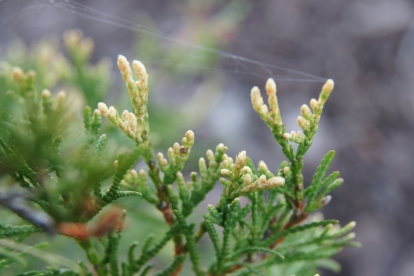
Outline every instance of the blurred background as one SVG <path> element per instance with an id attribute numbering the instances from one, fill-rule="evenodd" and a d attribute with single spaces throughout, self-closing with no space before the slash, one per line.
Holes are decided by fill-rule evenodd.
<path id="1" fill-rule="evenodd" d="M 299 0 L 167 1 L 86 0 L 80 1 L 0 0 L 0 59 L 14 60 L 23 59 L 22 48 L 35 49 L 42 37 L 62 44 L 62 34 L 71 29 L 80 29 L 85 36 L 93 39 L 95 49 L 91 57 L 92 63 L 96 63 L 104 57 L 105 68 L 111 68 L 112 81 L 102 80 L 108 90 L 105 102 L 127 107 L 127 96 L 115 63 L 118 54 L 124 54 L 129 60 L 138 59 L 145 64 L 150 76 L 150 115 L 159 149 L 165 153 L 167 147 L 180 140 L 187 128 L 194 130 L 197 138 L 193 157 L 197 158 L 221 141 L 229 147 L 229 155 L 234 156 L 244 148 L 254 162 L 264 160 L 273 171 L 277 168 L 283 156 L 271 133 L 250 106 L 250 89 L 257 85 L 263 90 L 266 79 L 271 76 L 276 80 L 282 116 L 288 130 L 300 130 L 295 122 L 302 104 L 317 96 L 326 77 L 334 79 L 336 87 L 324 110 L 319 131 L 305 161 L 304 176 L 307 185 L 324 154 L 333 148 L 338 153 L 331 169 L 340 171 L 346 183 L 332 193 L 333 201 L 322 210 L 326 218 L 339 219 L 342 225 L 355 219 L 357 239 L 364 246 L 360 249 L 347 248 L 335 258 L 343 265 L 339 275 L 414 275 L 414 145 L 414 76 L 414 1 L 408 0 Z M 95 99 L 85 99 L 90 105 Z M 324 275 L 334 275 L 327 271 Z"/>

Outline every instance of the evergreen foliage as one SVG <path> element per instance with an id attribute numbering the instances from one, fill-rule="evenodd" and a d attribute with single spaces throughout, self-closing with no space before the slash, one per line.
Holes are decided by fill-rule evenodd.
<path id="1" fill-rule="evenodd" d="M 167 158 L 161 153 L 156 154 L 150 136 L 150 122 L 147 108 L 149 88 L 146 68 L 139 60 L 131 63 L 136 79 L 125 56 L 118 56 L 118 66 L 129 94 L 132 110 L 119 114 L 115 107 L 99 102 L 107 92 L 102 80 L 106 70 L 104 65 L 93 66 L 88 63 L 94 43 L 76 30 L 65 35 L 65 41 L 72 64 L 54 50 L 51 62 L 67 69 L 58 71 L 54 77 L 76 85 L 88 103 L 81 116 L 63 91 L 55 96 L 43 86 L 54 82 L 44 80 L 44 67 L 37 66 L 40 76 L 33 70 L 25 71 L 6 62 L 1 63 L 0 78 L 0 178 L 1 183 L 0 204 L 24 220 L 24 224 L 0 224 L 0 269 L 6 270 L 13 262 L 26 266 L 25 256 L 34 250 L 42 255 L 44 251 L 37 245 L 23 247 L 22 241 L 36 233 L 46 232 L 50 235 L 64 235 L 74 239 L 84 251 L 88 264 L 76 263 L 47 255 L 51 266 L 42 271 L 32 270 L 18 275 L 110 275 L 114 276 L 147 275 L 179 275 L 187 258 L 195 275 L 204 276 L 237 275 L 313 275 L 323 268 L 338 271 L 339 265 L 330 258 L 346 246 L 360 246 L 354 240 L 354 221 L 341 228 L 337 220 L 323 220 L 313 213 L 328 204 L 331 199 L 330 192 L 341 185 L 343 180 L 336 171 L 328 174 L 329 167 L 335 155 L 331 150 L 324 156 L 309 185 L 305 185 L 302 173 L 303 159 L 314 139 L 325 103 L 333 89 L 333 80 L 327 80 L 318 98 L 310 100 L 310 108 L 303 104 L 297 122 L 302 131 L 287 133 L 279 109 L 275 82 L 269 78 L 265 88 L 269 105 L 264 104 L 259 88 L 255 87 L 251 91 L 252 106 L 270 129 L 287 160 L 273 173 L 262 160 L 256 167 L 244 150 L 233 159 L 226 154 L 227 147 L 219 143 L 214 152 L 210 150 L 198 162 L 199 171 L 190 173 L 187 182 L 183 170 L 194 144 L 194 133 L 189 129 L 180 143 L 176 143 L 167 150 Z M 141 246 L 134 241 L 128 249 L 120 247 L 125 221 L 126 212 L 113 203 L 125 196 L 141 197 L 161 213 L 169 230 L 159 237 L 150 234 Z M 198 227 L 187 219 L 218 182 L 223 185 L 223 193 L 218 201 L 208 205 Z M 116 130 L 102 127 L 102 115 L 114 126 L 120 129 L 131 142 L 132 146 L 117 156 L 113 148 Z M 173 260 L 164 269 L 156 270 L 151 262 L 170 241 L 174 244 Z M 212 264 L 206 265 L 201 258 L 198 242 L 207 233 L 215 255 Z M 141 160 L 148 168 L 137 171 L 133 168 Z M 297 143 L 296 151 L 291 143 Z M 140 247 L 138 258 L 135 253 Z"/>

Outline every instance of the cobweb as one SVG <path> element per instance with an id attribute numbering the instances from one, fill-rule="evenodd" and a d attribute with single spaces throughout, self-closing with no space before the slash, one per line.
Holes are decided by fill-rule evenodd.
<path id="1" fill-rule="evenodd" d="M 108 25 L 140 34 L 150 35 L 156 38 L 186 47 L 194 51 L 192 54 L 208 53 L 213 54 L 221 58 L 232 60 L 234 70 L 226 70 L 238 74 L 248 74 L 265 78 L 271 77 L 280 81 L 305 82 L 324 82 L 326 78 L 321 77 L 289 68 L 288 68 L 238 55 L 201 45 L 178 39 L 161 33 L 151 28 L 121 18 L 72 0 L 2 0 L 0 4 L 0 9 L 5 10 L 7 5 L 9 6 L 18 4 L 17 10 L 11 14 L 2 16 L 0 23 L 0 36 L 3 42 L 14 35 L 15 30 L 14 28 L 23 18 L 28 17 L 34 20 L 30 25 L 32 29 L 40 26 L 55 23 L 46 20 L 50 18 L 42 18 L 43 14 L 52 12 L 63 11 L 63 14 L 84 18 L 96 23 L 96 22 L 103 23 L 102 28 Z M 252 71 L 252 65 L 260 67 L 263 72 Z M 116 6 L 116 0 L 112 3 Z"/>
<path id="2" fill-rule="evenodd" d="M 213 131 L 222 133 L 221 137 L 238 137 L 242 144 L 241 134 L 245 132 L 248 113 L 242 111 L 249 108 L 249 91 L 253 85 L 264 86 L 266 79 L 273 78 L 278 83 L 291 83 L 287 86 L 292 91 L 297 91 L 296 86 L 302 83 L 316 83 L 320 86 L 326 78 L 297 70 L 294 65 L 290 68 L 277 65 L 278 57 L 271 54 L 257 55 L 254 49 L 246 52 L 237 48 L 238 37 L 249 35 L 243 31 L 243 20 L 238 21 L 231 26 L 230 39 L 226 43 L 226 34 L 223 43 L 201 43 L 186 25 L 191 18 L 191 14 L 186 18 L 176 19 L 182 14 L 179 9 L 184 7 L 178 4 L 164 4 L 158 8 L 143 1 L 137 5 L 133 1 L 114 1 L 34 0 L 0 0 L 0 46 L 4 48 L 13 39 L 19 36 L 31 41 L 50 33 L 59 35 L 66 29 L 78 28 L 88 30 L 86 34 L 96 41 L 95 59 L 104 54 L 115 60 L 117 54 L 125 52 L 128 59 L 140 59 L 146 66 L 155 67 L 160 71 L 159 75 L 170 81 L 163 81 L 163 89 L 168 88 L 163 96 L 165 101 L 173 103 L 179 108 L 185 106 L 181 103 L 194 94 L 201 83 L 209 79 L 218 79 L 225 84 L 218 85 L 223 91 L 220 101 L 216 100 L 217 107 L 204 116 L 206 120 L 198 130 L 197 139 L 211 145 L 213 143 L 208 133 Z M 198 15 L 205 18 L 205 24 L 200 24 L 204 18 L 195 19 L 201 32 L 208 30 L 214 38 L 214 31 L 208 25 L 221 8 L 234 8 L 231 2 L 227 7 L 218 4 L 212 8 L 207 16 L 201 11 Z M 130 49 L 147 40 L 152 41 L 163 53 L 152 53 L 148 56 L 139 54 Z M 175 56 L 178 51 L 185 62 L 179 62 L 175 59 L 164 58 L 170 54 Z M 234 95 L 243 96 L 244 100 L 240 102 L 234 100 Z M 188 8 L 187 15 L 193 11 L 198 8 Z M 170 69 L 169 73 L 162 72 L 166 68 Z M 146 20 L 153 16 L 154 20 Z M 163 11 L 167 14 L 164 19 Z M 243 54 L 234 54 L 239 51 Z"/>

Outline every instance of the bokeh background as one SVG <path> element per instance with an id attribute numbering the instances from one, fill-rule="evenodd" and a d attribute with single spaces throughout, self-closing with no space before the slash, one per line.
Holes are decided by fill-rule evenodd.
<path id="1" fill-rule="evenodd" d="M 19 38 L 29 45 L 49 34 L 60 39 L 66 30 L 76 28 L 95 41 L 94 62 L 106 56 L 114 62 L 118 54 L 144 61 L 151 78 L 151 99 L 161 110 L 154 127 L 160 132 L 160 148 L 164 148 L 181 138 L 185 130 L 192 129 L 196 132 L 196 156 L 220 142 L 229 146 L 229 153 L 233 156 L 244 148 L 254 161 L 265 160 L 271 169 L 276 169 L 283 156 L 269 131 L 250 106 L 250 88 L 256 85 L 263 88 L 268 76 L 276 79 L 282 115 L 288 130 L 300 130 L 294 123 L 301 105 L 318 95 L 324 78 L 334 78 L 336 87 L 324 110 L 319 131 L 305 161 L 305 180 L 309 181 L 323 155 L 333 148 L 338 153 L 331 169 L 340 171 L 346 183 L 332 193 L 333 200 L 323 211 L 325 217 L 339 219 L 343 225 L 352 220 L 357 221 L 357 240 L 364 246 L 360 249 L 347 248 L 335 258 L 343 265 L 341 275 L 414 275 L 414 76 L 414 0 L 297 0 L 169 1 L 85 0 L 81 1 L 3 0 L 0 4 L 0 59 L 8 54 L 8 45 Z M 121 78 L 113 65 L 113 83 L 107 102 L 123 97 Z M 246 62 L 245 58 L 259 62 L 255 63 Z"/>

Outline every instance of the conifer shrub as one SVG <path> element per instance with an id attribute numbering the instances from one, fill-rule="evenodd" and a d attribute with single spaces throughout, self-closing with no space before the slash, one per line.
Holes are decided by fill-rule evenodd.
<path id="1" fill-rule="evenodd" d="M 344 182 L 337 171 L 327 173 L 336 152 L 330 150 L 323 158 L 312 179 L 305 181 L 302 173 L 304 157 L 311 146 L 325 105 L 334 87 L 333 81 L 329 80 L 324 84 L 318 98 L 301 107 L 297 122 L 302 131 L 287 133 L 279 108 L 275 82 L 271 78 L 264 85 L 269 105 L 265 105 L 258 86 L 251 90 L 252 106 L 270 130 L 286 158 L 276 171 L 271 171 L 262 160 L 256 165 L 243 150 L 235 158 L 227 155 L 227 145 L 220 144 L 198 160 L 198 170 L 187 175 L 183 170 L 195 141 L 193 130 L 186 131 L 180 145 L 176 143 L 163 154 L 155 152 L 151 137 L 148 109 L 149 77 L 145 67 L 140 61 L 133 61 L 131 66 L 125 57 L 119 55 L 117 64 L 129 94 L 131 108 L 120 113 L 116 108 L 101 101 L 106 93 L 109 76 L 108 66 L 104 63 L 94 66 L 88 63 L 94 43 L 75 32 L 68 32 L 65 37 L 69 60 L 53 49 L 53 56 L 22 56 L 18 65 L 9 61 L 0 63 L 0 204 L 19 217 L 0 222 L 0 270 L 7 274 L 13 264 L 20 264 L 19 275 L 110 275 L 114 276 L 145 275 L 314 275 L 322 268 L 338 271 L 340 266 L 331 258 L 346 246 L 358 246 L 351 231 L 356 226 L 353 221 L 340 228 L 338 220 L 323 220 L 316 212 L 331 201 L 330 192 Z M 123 233 L 130 230 L 128 210 L 117 203 L 123 196 L 145 200 L 146 204 L 161 214 L 168 229 L 164 234 L 155 236 L 150 233 L 138 243 L 131 240 L 127 249 L 120 246 Z M 73 259 L 46 251 L 44 242 L 53 243 L 56 235 L 69 236 L 84 252 L 86 257 Z M 81 117 L 76 107 L 76 101 L 64 92 L 52 93 L 45 86 L 61 82 L 75 86 L 88 103 L 97 107 L 85 106 Z M 200 256 L 200 238 L 208 236 L 210 246 L 214 249 L 214 258 L 208 264 Z M 170 263 L 163 267 L 154 266 L 154 260 L 168 244 L 172 244 Z M 199 206 L 217 185 L 221 185 L 222 193 L 215 203 Z M 29 254 L 48 263 L 42 270 L 34 270 L 25 260 Z M 119 140 L 113 138 L 121 133 L 131 141 L 119 154 Z M 204 210 L 204 215 L 198 217 L 197 223 L 191 223 L 188 218 L 197 208 Z M 145 162 L 145 169 L 135 170 L 137 162 Z M 35 239 L 30 238 L 37 233 L 46 233 Z M 25 71 L 16 65 L 34 68 Z M 102 116 L 109 126 L 102 126 Z"/>

